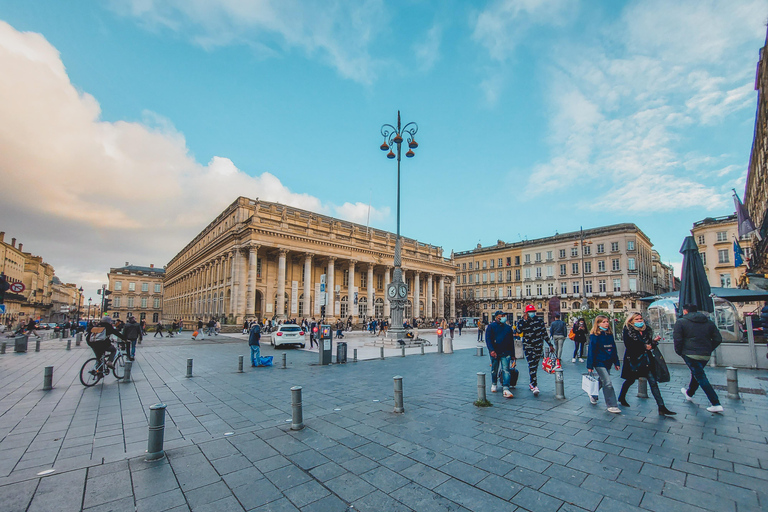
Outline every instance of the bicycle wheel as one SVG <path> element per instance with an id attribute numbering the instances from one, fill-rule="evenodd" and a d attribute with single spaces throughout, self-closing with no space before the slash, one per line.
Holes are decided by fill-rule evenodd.
<path id="1" fill-rule="evenodd" d="M 125 375 L 125 358 L 123 353 L 119 353 L 114 361 L 114 365 L 113 374 L 118 380 L 123 379 Z"/>
<path id="2" fill-rule="evenodd" d="M 87 387 L 90 387 L 99 382 L 103 375 L 98 369 L 100 364 L 99 359 L 95 358 L 88 359 L 83 365 L 80 372 L 80 379 L 82 384 Z"/>

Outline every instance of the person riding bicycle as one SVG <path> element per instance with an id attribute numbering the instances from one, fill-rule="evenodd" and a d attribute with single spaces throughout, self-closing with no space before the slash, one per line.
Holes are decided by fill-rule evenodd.
<path id="1" fill-rule="evenodd" d="M 112 323 L 113 321 L 111 317 L 105 315 L 100 322 L 89 331 L 86 337 L 86 342 L 92 349 L 97 358 L 101 358 L 105 353 L 109 354 L 107 366 L 114 369 L 112 362 L 116 352 L 116 347 L 113 345 L 110 337 L 114 335 L 124 342 L 128 341 L 121 332 L 113 327 Z"/>

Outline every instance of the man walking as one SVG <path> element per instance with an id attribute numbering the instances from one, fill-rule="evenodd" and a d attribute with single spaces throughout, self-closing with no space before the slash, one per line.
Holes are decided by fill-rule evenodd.
<path id="1" fill-rule="evenodd" d="M 674 326 L 673 335 L 675 352 L 681 356 L 691 371 L 691 378 L 688 388 L 682 388 L 681 391 L 687 401 L 691 401 L 694 394 L 699 387 L 703 389 L 712 405 L 706 409 L 710 412 L 721 414 L 724 410 L 717 395 L 705 374 L 704 369 L 712 353 L 722 341 L 722 337 L 716 325 L 703 314 L 699 312 L 696 305 L 689 304 L 683 306 L 683 316 L 677 320 Z"/>
<path id="2" fill-rule="evenodd" d="M 156 329 L 155 333 L 153 337 L 157 337 L 158 333 L 162 339 L 163 335 L 163 326 L 161 322 L 159 320 L 155 327 Z"/>
<path id="3" fill-rule="evenodd" d="M 561 357 L 565 339 L 567 335 L 567 331 L 565 323 L 560 319 L 560 315 L 556 313 L 555 319 L 550 326 L 550 335 L 554 341 L 556 362 L 556 368 L 561 368 Z"/>
<path id="4" fill-rule="evenodd" d="M 483 336 L 485 329 L 485 327 L 481 319 L 477 319 L 477 341 L 479 342 L 483 342 Z"/>
<path id="5" fill-rule="evenodd" d="M 486 329 L 486 345 L 488 349 L 491 360 L 492 368 L 492 382 L 491 391 L 496 393 L 499 368 L 501 365 L 503 394 L 504 398 L 513 398 L 513 394 L 509 391 L 511 376 L 510 366 L 513 369 L 516 365 L 514 338 L 511 327 L 507 323 L 507 316 L 500 310 L 495 312 L 493 316 L 494 320 Z"/>
<path id="6" fill-rule="evenodd" d="M 134 316 L 129 316 L 122 330 L 123 334 L 128 342 L 130 342 L 130 346 L 127 347 L 129 360 L 134 361 L 137 341 L 143 338 L 140 324 L 137 323 Z"/>
<path id="7" fill-rule="evenodd" d="M 536 316 L 536 307 L 532 304 L 528 304 L 525 309 L 525 317 L 518 322 L 518 329 L 523 337 L 523 343 L 525 356 L 528 364 L 530 383 L 530 390 L 537 397 L 540 391 L 537 384 L 537 370 L 543 354 L 543 345 L 545 341 L 552 350 L 553 348 L 548 339 L 546 327 L 542 318 Z"/>
<path id="8" fill-rule="evenodd" d="M 251 357 L 252 367 L 256 367 L 261 365 L 260 358 L 260 334 L 261 330 L 259 325 L 256 322 L 250 330 L 249 339 L 249 344 L 251 352 Z"/>

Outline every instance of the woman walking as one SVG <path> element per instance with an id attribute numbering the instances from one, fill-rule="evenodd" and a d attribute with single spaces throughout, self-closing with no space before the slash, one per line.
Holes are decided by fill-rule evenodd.
<path id="1" fill-rule="evenodd" d="M 587 341 L 588 329 L 584 318 L 579 318 L 574 324 L 572 330 L 574 334 L 574 341 L 575 345 L 571 363 L 576 363 L 577 352 L 578 354 L 579 362 L 584 362 L 584 348 Z"/>
<path id="2" fill-rule="evenodd" d="M 623 407 L 630 407 L 626 400 L 626 396 L 633 383 L 640 378 L 646 378 L 657 405 L 659 415 L 675 415 L 676 413 L 671 411 L 666 408 L 659 389 L 656 375 L 655 360 L 651 352 L 658 344 L 659 336 L 654 337 L 652 329 L 645 322 L 640 313 L 633 313 L 627 317 L 622 335 L 625 346 L 625 352 L 621 376 L 624 380 L 618 400 Z"/>
<path id="3" fill-rule="evenodd" d="M 610 375 L 610 367 L 615 365 L 616 371 L 620 369 L 618 356 L 615 342 L 608 317 L 599 314 L 595 319 L 590 333 L 587 360 L 587 368 L 590 375 L 594 370 L 598 375 L 600 384 L 606 404 L 608 412 L 619 414 L 620 412 Z M 590 402 L 594 405 L 598 403 L 598 395 L 591 395 Z"/>

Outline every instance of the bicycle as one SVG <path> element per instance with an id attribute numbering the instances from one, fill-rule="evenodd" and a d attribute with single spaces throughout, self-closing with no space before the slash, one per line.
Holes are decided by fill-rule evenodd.
<path id="1" fill-rule="evenodd" d="M 83 365 L 80 372 L 80 379 L 82 384 L 86 387 L 91 387 L 98 383 L 102 378 L 112 372 L 116 379 L 120 380 L 124 378 L 125 374 L 125 357 L 126 353 L 125 343 L 119 342 L 113 358 L 109 361 L 106 353 L 98 358 L 94 357 L 87 360 Z M 114 368 L 110 368 L 107 364 L 109 362 L 113 363 Z"/>

